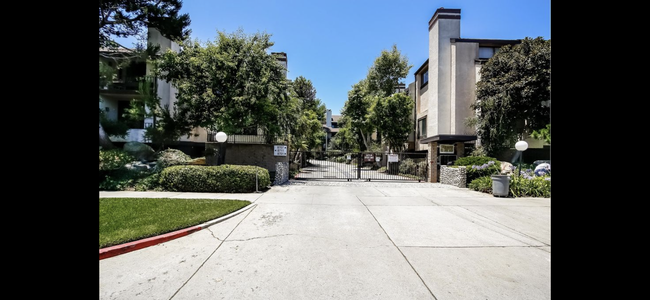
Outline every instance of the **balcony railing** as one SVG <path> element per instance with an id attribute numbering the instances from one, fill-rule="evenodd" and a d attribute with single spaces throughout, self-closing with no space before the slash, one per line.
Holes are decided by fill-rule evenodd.
<path id="1" fill-rule="evenodd" d="M 283 136 L 271 137 L 264 135 L 252 135 L 236 134 L 228 135 L 227 138 L 226 143 L 237 144 L 276 144 L 285 143 L 285 139 Z M 207 136 L 207 143 L 217 143 L 216 138 L 217 131 L 208 131 Z"/>
<path id="2" fill-rule="evenodd" d="M 139 90 L 139 83 L 140 83 L 139 79 L 133 78 L 128 78 L 124 80 L 117 80 L 110 82 L 104 82 L 100 80 L 99 87 L 100 90 L 111 90 L 116 91 L 114 90 L 129 91 L 135 91 Z M 154 82 L 150 82 L 152 91 L 154 87 Z"/>

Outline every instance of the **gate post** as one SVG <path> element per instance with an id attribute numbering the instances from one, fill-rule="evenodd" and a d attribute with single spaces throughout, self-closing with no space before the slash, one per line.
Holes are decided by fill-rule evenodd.
<path id="1" fill-rule="evenodd" d="M 361 168 L 363 164 L 363 153 L 359 153 L 358 155 L 357 164 L 357 179 L 360 179 L 361 177 Z"/>
<path id="2" fill-rule="evenodd" d="M 428 145 L 428 160 L 429 164 L 428 175 L 428 182 L 435 183 L 437 182 L 438 173 L 437 166 L 437 162 L 438 154 L 437 156 L 438 147 L 438 143 L 436 142 L 430 142 Z"/>

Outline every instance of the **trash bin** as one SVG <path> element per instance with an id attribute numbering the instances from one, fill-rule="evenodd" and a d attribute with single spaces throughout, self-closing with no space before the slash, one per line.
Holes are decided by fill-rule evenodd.
<path id="1" fill-rule="evenodd" d="M 509 176 L 507 175 L 493 175 L 491 176 L 492 182 L 492 190 L 493 196 L 498 197 L 507 197 L 509 193 Z"/>

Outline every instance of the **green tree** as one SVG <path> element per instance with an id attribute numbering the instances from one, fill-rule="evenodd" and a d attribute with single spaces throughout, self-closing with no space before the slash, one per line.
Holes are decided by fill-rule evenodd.
<path id="1" fill-rule="evenodd" d="M 177 53 L 170 50 L 163 54 L 157 65 L 156 74 L 160 78 L 172 83 L 177 89 L 177 108 L 191 126 L 217 129 L 230 134 L 240 134 L 247 130 L 262 129 L 270 139 L 276 135 L 286 133 L 296 118 L 293 113 L 289 81 L 285 77 L 283 72 L 284 68 L 277 62 L 275 57 L 267 52 L 272 45 L 269 34 L 261 33 L 246 35 L 241 29 L 231 34 L 219 31 L 215 42 L 208 42 L 203 45 L 197 41 L 180 42 L 181 51 Z"/>
<path id="2" fill-rule="evenodd" d="M 171 144 L 177 143 L 181 136 L 188 134 L 188 138 L 192 127 L 178 109 L 170 108 L 168 104 L 162 105 L 160 99 L 155 91 L 156 79 L 152 76 L 147 76 L 140 81 L 138 93 L 142 96 L 131 101 L 131 106 L 126 111 L 127 117 L 132 120 L 142 122 L 145 118 L 149 118 L 153 121 L 151 125 L 145 128 L 144 138 L 147 139 L 160 150 Z"/>
<path id="3" fill-rule="evenodd" d="M 382 50 L 381 54 L 375 60 L 367 75 L 368 89 L 371 93 L 381 97 L 388 97 L 394 93 L 399 83 L 399 80 L 406 77 L 412 65 L 409 65 L 407 56 L 402 56 L 395 43 L 390 51 Z"/>
<path id="4" fill-rule="evenodd" d="M 395 92 L 400 80 L 406 77 L 412 65 L 409 65 L 407 57 L 402 55 L 395 44 L 390 51 L 382 50 L 381 54 L 375 60 L 366 77 L 353 86 L 348 93 L 348 99 L 345 104 L 342 113 L 346 120 L 343 127 L 348 131 L 345 137 L 349 144 L 351 137 L 356 136 L 360 146 L 363 145 L 365 150 L 373 148 L 372 133 L 377 130 L 379 138 L 387 138 L 392 146 L 397 147 L 398 141 L 403 139 L 396 135 L 401 129 L 412 126 L 410 118 L 412 111 L 408 113 L 406 119 L 402 113 L 405 107 L 399 109 L 400 113 L 393 113 L 385 110 L 394 106 L 394 102 L 402 102 L 403 98 L 390 98 Z M 408 101 L 412 110 L 412 101 Z M 406 139 L 409 132 L 402 138 Z M 349 133 L 358 133 L 353 136 Z"/>
<path id="5" fill-rule="evenodd" d="M 292 135 L 291 140 L 291 148 L 305 150 L 315 149 L 323 143 L 325 137 L 325 133 L 322 129 L 322 124 L 325 120 L 325 116 L 326 108 L 316 96 L 316 90 L 311 81 L 300 75 L 292 84 L 292 94 L 297 102 L 297 108 L 292 115 L 298 116 L 295 122 L 293 122 L 290 131 Z"/>
<path id="6" fill-rule="evenodd" d="M 363 79 L 352 86 L 352 90 L 348 91 L 348 99 L 345 103 L 341 113 L 345 117 L 344 128 L 349 128 L 348 130 L 351 132 L 357 133 L 357 142 L 359 146 L 364 146 L 363 150 L 369 149 L 372 141 L 371 139 L 371 135 L 375 128 L 374 124 L 370 121 L 371 109 L 377 99 L 368 93 L 367 80 Z"/>
<path id="7" fill-rule="evenodd" d="M 388 144 L 390 150 L 398 152 L 404 150 L 404 144 L 407 140 L 412 128 L 413 100 L 408 96 L 402 93 L 396 93 L 377 102 L 373 110 L 372 121 L 380 132 L 385 140 Z"/>
<path id="8" fill-rule="evenodd" d="M 189 37 L 190 31 L 188 28 L 190 24 L 190 19 L 188 14 L 178 14 L 182 6 L 182 1 L 178 0 L 159 0 L 155 1 L 149 0 L 99 0 L 99 47 L 114 47 L 118 45 L 114 40 L 115 37 L 122 37 L 136 36 L 143 32 L 148 27 L 153 27 L 158 29 L 162 35 L 172 40 L 181 40 Z"/>
<path id="9" fill-rule="evenodd" d="M 99 5 L 99 47 L 115 48 L 120 46 L 114 39 L 118 37 L 143 36 L 147 27 L 157 28 L 163 36 L 173 40 L 189 38 L 190 31 L 188 28 L 190 24 L 189 14 L 178 14 L 183 4 L 178 0 L 161 0 L 157 1 L 137 0 L 100 0 Z M 109 149 L 114 147 L 106 131 L 104 130 L 100 115 L 99 132 L 99 143 L 102 148 Z M 148 47 L 145 42 L 144 47 L 138 47 L 128 57 L 137 57 L 157 51 L 155 47 Z M 113 75 L 114 70 L 112 70 L 100 62 L 100 82 L 109 80 Z"/>
<path id="10" fill-rule="evenodd" d="M 292 87 L 295 92 L 296 96 L 300 101 L 302 111 L 310 110 L 315 112 L 321 122 L 325 122 L 326 107 L 319 98 L 316 98 L 316 90 L 311 81 L 302 76 L 298 76 L 293 82 Z"/>
<path id="11" fill-rule="evenodd" d="M 503 150 L 512 147 L 518 139 L 524 138 L 534 130 L 543 129 L 550 120 L 550 110 L 548 106 L 551 88 L 550 81 L 550 65 L 551 41 L 539 37 L 534 39 L 526 37 L 520 44 L 513 46 L 508 45 L 501 48 L 482 68 L 480 72 L 481 79 L 477 84 L 477 101 L 470 107 L 478 112 L 476 117 L 469 119 L 468 125 L 475 126 L 482 145 L 490 156 L 495 156 Z"/>

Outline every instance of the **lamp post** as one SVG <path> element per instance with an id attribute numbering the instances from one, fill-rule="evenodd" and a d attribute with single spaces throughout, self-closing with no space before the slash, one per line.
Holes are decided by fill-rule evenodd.
<path id="1" fill-rule="evenodd" d="M 520 172 L 521 168 L 523 152 L 524 151 L 528 148 L 528 143 L 524 141 L 518 141 L 515 145 L 516 150 L 520 151 L 521 152 L 519 156 L 519 171 L 518 176 L 521 176 Z"/>
<path id="2" fill-rule="evenodd" d="M 217 162 L 217 165 L 220 165 L 224 162 L 223 161 L 222 157 L 226 156 L 224 155 L 223 154 L 225 147 L 223 147 L 224 143 L 227 139 L 227 134 L 223 132 L 219 131 L 215 136 L 215 139 L 219 145 L 219 150 L 218 154 L 219 154 Z"/>

